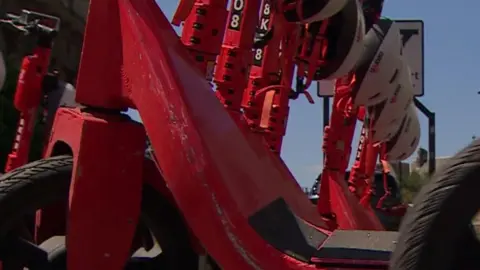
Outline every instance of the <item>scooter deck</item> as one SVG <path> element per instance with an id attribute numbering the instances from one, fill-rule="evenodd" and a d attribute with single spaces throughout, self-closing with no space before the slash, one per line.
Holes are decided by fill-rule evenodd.
<path id="1" fill-rule="evenodd" d="M 259 137 L 248 130 L 247 126 L 237 123 L 241 118 L 236 119 L 228 114 L 213 93 L 211 87 L 195 67 L 186 50 L 164 15 L 153 0 L 118 1 L 122 33 L 121 40 L 111 41 L 121 45 L 123 49 L 123 75 L 128 83 L 130 98 L 138 110 L 152 144 L 162 174 L 189 226 L 205 248 L 224 269 L 318 269 L 312 259 L 318 253 L 317 248 L 328 242 L 329 232 L 313 206 L 295 181 L 288 170 L 276 156 L 268 151 Z"/>
<path id="2" fill-rule="evenodd" d="M 341 267 L 346 268 L 354 266 L 359 267 L 363 265 L 366 269 L 387 269 L 389 260 L 397 242 L 398 233 L 389 231 L 356 231 L 336 230 L 322 245 L 313 256 L 312 261 L 320 266 L 329 267 Z"/>

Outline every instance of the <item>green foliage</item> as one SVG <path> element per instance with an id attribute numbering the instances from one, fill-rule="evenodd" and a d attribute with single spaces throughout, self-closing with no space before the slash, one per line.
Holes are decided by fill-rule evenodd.
<path id="1" fill-rule="evenodd" d="M 19 114 L 13 105 L 13 101 L 19 70 L 18 65 L 7 63 L 7 77 L 4 86 L 0 92 L 0 172 L 3 172 L 8 154 L 11 152 L 19 118 Z M 44 131 L 43 125 L 39 124 L 35 128 L 31 146 L 30 160 L 39 159 L 42 153 L 44 139 L 43 138 Z"/>
<path id="2" fill-rule="evenodd" d="M 415 171 L 405 178 L 400 181 L 400 186 L 402 198 L 405 204 L 406 203 L 411 203 L 416 195 L 424 185 L 428 182 L 429 178 L 428 176 Z"/>

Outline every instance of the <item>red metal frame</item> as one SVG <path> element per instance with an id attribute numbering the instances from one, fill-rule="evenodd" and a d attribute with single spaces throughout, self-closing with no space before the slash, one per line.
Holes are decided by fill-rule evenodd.
<path id="1" fill-rule="evenodd" d="M 281 79 L 279 75 L 280 69 L 280 65 L 278 57 L 280 50 L 281 35 L 273 35 L 267 43 L 261 45 L 254 49 L 253 56 L 253 61 L 247 87 L 244 92 L 242 102 L 242 107 L 244 111 L 244 118 L 252 130 L 257 131 L 262 131 L 260 124 L 266 92 L 260 94 L 259 96 L 258 91 L 271 85 L 279 85 Z M 261 38 L 265 38 L 272 26 L 276 15 L 272 11 L 272 4 L 270 0 L 264 0 L 261 7 L 259 24 L 257 27 L 257 36 Z"/>
<path id="2" fill-rule="evenodd" d="M 255 32 L 255 27 L 258 20 L 258 12 L 260 5 L 260 0 L 231 0 L 230 10 L 226 25 L 225 35 L 220 54 L 217 61 L 218 65 L 215 71 L 214 78 L 216 85 L 216 94 L 220 101 L 226 109 L 234 113 L 240 112 L 243 94 L 244 90 L 247 86 L 252 58 L 252 49 Z"/>
<path id="3" fill-rule="evenodd" d="M 362 107 L 362 112 L 358 114 L 358 118 L 364 121 L 364 125 L 361 131 L 360 138 L 355 161 L 352 167 L 348 182 L 349 190 L 352 193 L 360 199 L 360 204 L 367 208 L 370 208 L 370 201 L 375 189 L 373 179 L 377 166 L 379 160 L 382 166 L 384 194 L 379 200 L 375 206 L 376 210 L 381 210 L 385 214 L 389 215 L 402 216 L 406 213 L 407 206 L 400 204 L 399 205 L 384 207 L 384 201 L 390 196 L 392 196 L 389 186 L 387 178 L 390 171 L 389 165 L 383 157 L 385 156 L 385 144 L 375 144 L 368 139 L 371 135 L 367 134 L 368 126 L 368 120 L 365 122 L 365 116 Z"/>
<path id="4" fill-rule="evenodd" d="M 43 95 L 42 82 L 45 75 L 47 74 L 50 61 L 51 49 L 50 47 L 37 46 L 30 55 L 25 56 L 22 62 L 14 98 L 14 106 L 20 113 L 20 117 L 17 129 L 15 140 L 12 151 L 8 156 L 4 171 L 7 172 L 24 165 L 29 162 L 30 145 L 39 111 L 38 110 L 42 100 Z"/>
<path id="5" fill-rule="evenodd" d="M 319 196 L 317 207 L 320 214 L 330 225 L 332 229 L 338 228 L 347 229 L 357 229 L 365 226 L 370 229 L 383 230 L 382 226 L 370 208 L 360 205 L 356 196 L 350 192 L 347 184 L 344 180 L 344 174 L 349 162 L 353 137 L 357 120 L 358 111 L 352 106 L 350 93 L 351 87 L 355 80 L 355 76 L 351 74 L 337 81 L 330 123 L 325 129 L 324 134 L 324 147 L 325 157 L 324 168 L 322 174 L 320 187 L 318 192 Z"/>
<path id="6" fill-rule="evenodd" d="M 50 156 L 59 145 L 68 144 L 73 152 L 74 160 L 68 219 L 68 269 L 122 269 L 128 257 L 139 211 L 141 188 L 146 172 L 144 158 L 146 133 L 151 140 L 159 171 L 149 180 L 165 194 L 165 185 L 182 212 L 193 233 L 225 269 L 317 269 L 314 265 L 300 262 L 273 248 L 251 229 L 247 217 L 278 197 L 282 197 L 296 215 L 328 235 L 333 229 L 383 229 L 370 209 L 362 206 L 342 179 L 348 164 L 357 114 L 350 104 L 350 86 L 354 79 L 353 74 L 338 82 L 330 125 L 325 131 L 326 160 L 320 191 L 319 216 L 278 155 L 288 116 L 288 103 L 293 74 L 294 58 L 298 43 L 298 25 L 283 25 L 265 49 L 263 63 L 249 71 L 255 26 L 258 20 L 259 0 L 243 0 L 242 10 L 234 0 L 227 22 L 240 19 L 239 28 L 227 27 L 220 53 L 214 79 L 222 106 L 211 92 L 206 64 L 218 54 L 220 34 L 206 43 L 191 42 L 192 38 L 206 38 L 207 32 L 225 20 L 225 1 L 183 1 L 174 19 L 176 23 L 184 19 L 187 26 L 180 41 L 154 0 L 91 0 L 84 40 L 83 53 L 78 75 L 76 100 L 87 108 L 81 109 L 60 109 L 57 113 L 46 156 Z M 123 113 L 128 108 L 136 108 L 140 113 L 144 126 L 129 120 Z M 251 126 L 260 127 L 271 150 L 266 148 L 261 137 L 251 132 Z M 195 12 L 200 8 L 217 15 L 210 20 Z M 283 65 L 275 60 L 281 41 Z M 257 107 L 251 105 L 252 92 L 264 91 L 254 95 Z M 98 31 L 98 25 L 109 25 L 108 31 Z M 279 70 L 283 73 L 281 78 L 270 76 Z M 203 28 L 192 30 L 197 23 L 203 24 Z M 195 63 L 191 55 L 204 59 Z M 239 113 L 243 103 L 245 114 Z M 279 85 L 271 86 L 278 79 Z"/>
<path id="7" fill-rule="evenodd" d="M 281 69 L 278 57 L 280 51 L 281 35 L 274 35 L 270 32 L 271 36 L 268 41 L 262 40 L 261 43 L 265 43 L 258 46 L 254 49 L 253 56 L 253 61 L 247 87 L 243 93 L 242 106 L 244 113 L 244 119 L 252 131 L 262 133 L 266 138 L 269 127 L 270 119 L 276 92 L 277 92 L 277 103 L 281 94 L 283 101 L 285 97 L 284 90 L 280 90 L 281 79 Z M 266 38 L 275 21 L 275 14 L 273 11 L 272 2 L 268 0 L 264 0 L 260 10 L 260 18 L 256 34 L 258 38 L 262 39 Z M 276 145 L 271 145 L 273 151 Z M 270 86 L 277 86 L 277 88 L 272 87 L 268 88 Z M 278 111 L 277 107 L 274 111 Z"/>
<path id="8" fill-rule="evenodd" d="M 14 97 L 14 106 L 20 113 L 20 117 L 17 128 L 16 136 L 14 140 L 12 152 L 7 156 L 7 160 L 5 166 L 5 173 L 26 164 L 29 160 L 30 146 L 33 135 L 36 122 L 40 115 L 39 108 L 45 95 L 43 87 L 43 83 L 48 71 L 53 43 L 54 38 L 60 26 L 60 19 L 50 15 L 27 10 L 22 10 L 20 15 L 17 15 L 9 13 L 5 14 L 6 18 L 0 20 L 1 24 L 11 27 L 27 36 L 34 37 L 36 43 L 32 52 L 24 57 L 21 65 Z"/>
<path id="9" fill-rule="evenodd" d="M 263 131 L 268 148 L 275 153 L 280 153 L 283 139 L 286 132 L 289 110 L 289 99 L 291 92 L 291 86 L 293 82 L 293 76 L 295 63 L 294 58 L 298 45 L 299 39 L 298 34 L 299 26 L 295 25 L 292 26 L 284 25 L 282 29 L 276 29 L 277 32 L 283 31 L 288 34 L 281 37 L 281 49 L 282 59 L 279 66 L 281 76 L 279 85 L 270 85 L 258 91 L 255 96 L 263 96 L 262 110 L 259 126 Z M 272 53 L 269 57 L 276 57 Z M 279 34 L 274 34 L 274 36 Z"/>
<path id="10" fill-rule="evenodd" d="M 173 19 L 173 24 L 178 25 L 184 20 L 181 38 L 182 41 L 190 51 L 196 62 L 200 70 L 204 73 L 207 80 L 210 81 L 213 79 L 214 69 L 217 56 L 219 55 L 225 30 L 225 24 L 228 14 L 226 8 L 227 0 L 199 0 L 188 3 L 189 8 L 185 7 L 182 0 Z M 188 16 L 182 15 L 186 13 L 187 8 L 189 11 Z"/>
<path id="11" fill-rule="evenodd" d="M 32 52 L 24 57 L 22 63 L 20 70 L 14 97 L 14 106 L 20 113 L 20 117 L 12 152 L 7 156 L 7 160 L 4 171 L 8 172 L 28 163 L 30 154 L 30 146 L 36 124 L 41 112 L 39 110 L 43 100 L 48 94 L 44 91 L 52 89 L 44 89 L 44 81 L 48 72 L 53 42 L 60 25 L 60 19 L 49 15 L 25 10 L 19 15 L 6 13 L 7 19 L 0 20 L 4 24 L 6 24 L 27 35 L 35 38 L 35 47 Z M 35 240 L 41 240 L 49 236 L 64 232 L 65 206 L 59 205 L 50 207 L 47 211 L 37 211 L 35 234 Z M 35 22 L 30 20 L 31 16 L 35 18 Z M 45 111 L 43 115 L 45 118 Z"/>

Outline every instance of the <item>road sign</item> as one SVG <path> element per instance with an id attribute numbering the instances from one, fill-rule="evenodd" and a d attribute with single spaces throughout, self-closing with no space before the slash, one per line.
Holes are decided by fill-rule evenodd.
<path id="1" fill-rule="evenodd" d="M 412 81 L 414 89 L 414 95 L 418 97 L 423 96 L 424 92 L 424 24 L 422 20 L 395 20 L 399 27 L 402 41 L 402 52 L 405 60 L 408 64 L 411 70 Z M 334 90 L 334 86 L 333 81 L 320 81 L 317 93 L 318 97 L 329 97 L 333 96 Z"/>
<path id="2" fill-rule="evenodd" d="M 334 80 L 321 80 L 317 82 L 318 84 L 317 91 L 317 95 L 320 97 L 329 97 L 333 96 L 334 92 L 335 85 L 334 84 Z"/>
<path id="3" fill-rule="evenodd" d="M 424 95 L 424 24 L 422 20 L 395 20 L 399 27 L 402 40 L 402 51 L 404 59 L 408 64 L 411 70 L 412 81 L 414 89 L 414 95 L 419 97 Z"/>

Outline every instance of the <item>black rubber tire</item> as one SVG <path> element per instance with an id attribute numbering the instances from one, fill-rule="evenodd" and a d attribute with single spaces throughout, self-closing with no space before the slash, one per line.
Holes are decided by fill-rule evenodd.
<path id="1" fill-rule="evenodd" d="M 37 210 L 58 202 L 67 201 L 73 162 L 71 156 L 59 156 L 33 162 L 4 175 L 0 177 L 0 238 L 6 236 L 15 224 L 21 221 L 24 216 Z M 191 247 L 188 231 L 182 217 L 174 206 L 160 195 L 152 188 L 144 185 L 142 203 L 142 218 L 154 235 L 162 248 L 161 265 L 161 269 L 198 269 L 198 257 Z"/>
<path id="2" fill-rule="evenodd" d="M 478 260 L 480 256 L 480 246 L 470 222 L 480 208 L 480 198 L 479 194 L 480 188 L 480 140 L 476 140 L 449 160 L 447 164 L 438 171 L 429 182 L 424 186 L 415 199 L 413 208 L 408 211 L 400 227 L 400 235 L 394 252 L 391 259 L 390 269 L 395 270 L 448 270 L 479 269 Z"/>

